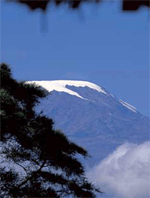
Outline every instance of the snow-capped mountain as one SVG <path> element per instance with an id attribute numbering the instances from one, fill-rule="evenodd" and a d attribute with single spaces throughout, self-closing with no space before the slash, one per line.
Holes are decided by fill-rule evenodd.
<path id="1" fill-rule="evenodd" d="M 42 100 L 38 107 L 37 111 L 43 111 L 43 113 L 50 117 L 54 120 L 56 129 L 61 129 L 67 136 L 80 145 L 84 146 L 89 152 L 92 157 L 89 161 L 89 164 L 97 162 L 105 157 L 120 145 L 127 141 L 134 143 L 141 143 L 149 139 L 149 133 L 150 119 L 137 111 L 134 107 L 112 95 L 108 91 L 101 87 L 97 85 L 90 82 L 84 81 L 77 81 L 58 80 L 54 81 L 30 81 L 26 83 L 34 83 L 37 85 L 42 87 L 51 93 L 46 99 Z"/>

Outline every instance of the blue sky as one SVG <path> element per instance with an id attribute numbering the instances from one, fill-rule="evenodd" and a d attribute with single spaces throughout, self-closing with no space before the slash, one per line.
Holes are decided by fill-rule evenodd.
<path id="1" fill-rule="evenodd" d="M 149 115 L 149 26 L 149 21 L 148 10 L 144 8 L 135 13 L 121 13 L 121 6 L 119 2 L 105 2 L 98 6 L 90 4 L 83 6 L 77 11 L 70 11 L 65 7 L 56 8 L 51 6 L 45 16 L 39 11 L 31 12 L 25 7 L 19 6 L 12 3 L 1 3 L 1 61 L 7 63 L 12 67 L 15 78 L 19 80 L 53 80 L 62 79 L 85 80 L 95 83 L 104 87 L 113 94 L 134 106 L 145 115 Z"/>

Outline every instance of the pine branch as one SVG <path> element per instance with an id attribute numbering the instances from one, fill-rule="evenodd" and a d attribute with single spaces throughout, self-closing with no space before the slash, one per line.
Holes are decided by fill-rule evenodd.
<path id="1" fill-rule="evenodd" d="M 17 163 L 15 159 L 12 159 L 14 162 L 15 163 L 23 169 L 26 173 L 27 176 L 28 173 L 25 167 L 18 163 L 18 161 Z"/>
<path id="2" fill-rule="evenodd" d="M 40 168 L 36 171 L 34 171 L 34 174 L 29 177 L 24 181 L 15 188 L 19 188 L 25 184 L 30 180 L 38 173 L 39 173 L 44 166 L 46 162 L 46 160 L 44 160 Z"/>

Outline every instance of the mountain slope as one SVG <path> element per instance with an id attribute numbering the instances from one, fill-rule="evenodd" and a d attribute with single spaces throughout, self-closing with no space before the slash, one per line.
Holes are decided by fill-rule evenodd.
<path id="1" fill-rule="evenodd" d="M 46 99 L 42 100 L 40 105 L 38 107 L 37 111 L 42 111 L 48 116 L 54 119 L 55 123 L 55 128 L 60 129 L 67 134 L 70 138 L 86 148 L 89 152 L 93 158 L 88 162 L 93 164 L 93 163 L 97 162 L 108 155 L 110 153 L 118 146 L 127 141 L 137 143 L 141 143 L 149 139 L 149 128 L 150 122 L 149 118 L 139 113 L 135 108 L 121 100 L 115 97 L 103 88 L 92 83 L 84 81 L 64 81 L 61 80 L 57 81 L 31 81 L 26 83 L 34 83 L 42 87 L 52 93 Z"/>

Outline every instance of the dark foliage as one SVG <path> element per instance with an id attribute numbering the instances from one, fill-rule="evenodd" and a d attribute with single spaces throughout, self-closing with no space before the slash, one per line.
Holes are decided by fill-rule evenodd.
<path id="1" fill-rule="evenodd" d="M 17 3 L 21 4 L 26 5 L 32 10 L 40 9 L 44 11 L 46 11 L 47 8 L 49 4 L 55 3 L 56 6 L 63 5 L 61 4 L 66 4 L 71 9 L 76 9 L 80 7 L 82 3 L 99 3 L 103 1 L 101 0 L 33 0 L 14 0 L 15 3 Z M 138 10 L 139 7 L 144 6 L 150 7 L 150 1 L 148 0 L 122 0 L 123 2 L 122 10 L 125 11 L 133 11 Z M 8 1 L 10 0 L 5 0 Z"/>
<path id="2" fill-rule="evenodd" d="M 88 155 L 85 149 L 72 142 L 61 132 L 53 129 L 53 121 L 41 113 L 37 114 L 35 110 L 36 105 L 39 103 L 40 99 L 46 97 L 47 92 L 40 88 L 33 85 L 22 82 L 19 82 L 13 78 L 10 68 L 5 64 L 1 64 L 0 70 L 1 78 L 1 89 L 0 91 L 1 107 L 0 113 L 1 117 L 1 135 L 0 144 L 1 148 L 0 153 L 0 186 L 1 188 L 0 197 L 9 197 L 7 196 L 22 198 L 23 196 L 30 197 L 65 197 L 69 195 L 72 197 L 95 197 L 95 193 L 100 191 L 87 181 L 84 171 L 84 167 L 75 154 L 79 154 L 84 157 Z"/>
<path id="3" fill-rule="evenodd" d="M 123 0 L 123 10 L 126 11 L 134 11 L 138 10 L 141 6 L 145 6 L 150 8 L 150 1 L 148 0 Z"/>

